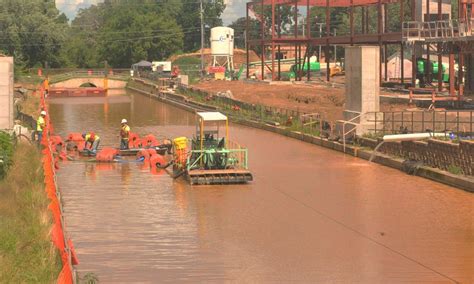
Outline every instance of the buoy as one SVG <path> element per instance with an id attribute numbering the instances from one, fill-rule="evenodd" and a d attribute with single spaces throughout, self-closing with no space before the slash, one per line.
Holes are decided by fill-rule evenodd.
<path id="1" fill-rule="evenodd" d="M 138 134 L 134 133 L 130 133 L 129 136 L 129 148 L 139 148 L 140 146 L 140 138 Z"/>
<path id="2" fill-rule="evenodd" d="M 99 162 L 111 162 L 114 160 L 115 156 L 119 154 L 119 152 L 117 149 L 113 148 L 104 148 L 96 154 L 96 161 Z"/>
<path id="3" fill-rule="evenodd" d="M 84 140 L 81 133 L 71 133 L 69 134 L 68 135 L 66 141 L 83 142 L 84 142 Z"/>
<path id="4" fill-rule="evenodd" d="M 150 157 L 150 165 L 151 167 L 164 168 L 167 164 L 167 163 L 163 156 L 161 156 L 155 153 L 155 154 Z"/>

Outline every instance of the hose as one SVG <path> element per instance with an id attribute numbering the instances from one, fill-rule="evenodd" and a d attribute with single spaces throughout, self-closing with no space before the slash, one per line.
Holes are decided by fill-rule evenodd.
<path id="1" fill-rule="evenodd" d="M 170 176 L 174 179 L 176 179 L 183 175 L 185 172 L 186 174 L 186 170 L 184 169 L 182 170 L 176 174 L 173 174 Z"/>
<path id="2" fill-rule="evenodd" d="M 164 165 L 162 165 L 159 163 L 156 164 L 156 167 L 161 169 L 165 169 L 172 165 L 173 163 L 174 165 L 174 161 L 173 160 L 168 163 Z"/>

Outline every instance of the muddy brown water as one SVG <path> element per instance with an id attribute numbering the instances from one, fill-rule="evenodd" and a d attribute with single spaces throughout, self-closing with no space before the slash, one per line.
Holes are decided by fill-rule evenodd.
<path id="1" fill-rule="evenodd" d="M 469 193 L 332 151 L 268 132 L 232 124 L 231 137 L 249 148 L 250 166 L 256 180 L 248 185 L 190 187 L 184 180 L 174 180 L 165 172 L 151 173 L 138 163 L 98 164 L 75 161 L 62 164 L 58 179 L 65 203 L 66 228 L 73 240 L 80 262 L 78 269 L 81 275 L 92 271 L 103 283 L 134 282 L 146 283 L 167 282 L 336 282 L 348 283 L 451 282 L 474 283 L 474 195 Z M 192 114 L 137 94 L 123 97 L 53 100 L 49 105 L 56 132 L 63 135 L 73 131 L 93 130 L 101 136 L 103 145 L 117 145 L 119 124 L 122 118 L 129 119 L 132 130 L 141 134 L 152 133 L 162 137 L 192 136 L 195 118 Z"/>

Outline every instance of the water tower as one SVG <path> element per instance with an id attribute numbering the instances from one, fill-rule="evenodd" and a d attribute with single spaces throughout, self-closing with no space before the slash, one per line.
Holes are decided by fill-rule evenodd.
<path id="1" fill-rule="evenodd" d="M 234 29 L 227 27 L 215 27 L 211 29 L 211 36 L 210 40 L 211 44 L 212 66 L 215 67 L 219 66 L 223 66 L 227 68 L 227 70 L 233 70 L 234 68 L 233 60 L 234 44 Z"/>

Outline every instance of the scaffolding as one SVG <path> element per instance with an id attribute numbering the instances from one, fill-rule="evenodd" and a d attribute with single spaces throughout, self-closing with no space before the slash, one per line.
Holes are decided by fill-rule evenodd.
<path id="1" fill-rule="evenodd" d="M 415 87 L 417 78 L 417 59 L 423 57 L 429 60 L 434 56 L 438 56 L 438 62 L 442 62 L 443 56 L 448 56 L 450 64 L 449 70 L 450 74 L 449 91 L 451 95 L 462 91 L 462 80 L 458 79 L 455 86 L 454 63 L 456 55 L 458 64 L 458 78 L 462 78 L 464 66 L 464 53 L 469 51 L 465 48 L 474 44 L 456 44 L 456 40 L 463 38 L 464 42 L 474 41 L 472 35 L 474 8 L 472 10 L 473 0 L 458 0 L 458 13 L 451 13 L 451 5 L 442 0 L 254 0 L 246 4 L 246 44 L 247 54 L 250 48 L 259 52 L 261 62 L 259 71 L 261 79 L 281 80 L 281 69 L 282 59 L 280 50 L 282 46 L 294 48 L 295 57 L 293 63 L 296 69 L 296 81 L 302 81 L 305 75 L 310 82 L 311 78 L 310 64 L 306 64 L 315 53 L 322 66 L 321 60 L 324 56 L 326 82 L 330 80 L 331 51 L 335 45 L 342 46 L 363 45 L 376 45 L 380 47 L 381 63 L 379 70 L 381 81 L 388 81 L 387 68 L 388 48 L 397 49 L 400 54 L 399 66 L 400 74 L 399 83 Z M 348 19 L 345 32 L 337 31 L 337 35 L 333 28 L 335 23 L 332 16 L 336 10 L 339 14 L 346 13 Z M 412 75 L 408 79 L 404 65 L 404 56 L 408 50 L 412 55 Z M 442 72 L 438 72 L 438 92 L 443 90 Z M 247 55 L 247 78 L 251 75 L 249 59 Z M 457 14 L 457 19 L 452 19 L 453 14 Z M 450 44 L 444 43 L 447 39 Z"/>

